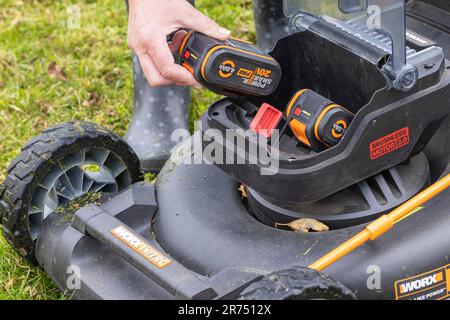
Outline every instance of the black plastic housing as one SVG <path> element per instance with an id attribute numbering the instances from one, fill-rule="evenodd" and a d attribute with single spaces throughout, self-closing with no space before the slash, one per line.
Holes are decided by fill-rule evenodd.
<path id="1" fill-rule="evenodd" d="M 265 164 L 254 164 L 248 161 L 258 155 L 252 154 L 250 146 L 243 150 L 243 155 L 229 148 L 231 142 L 212 142 L 231 154 L 230 158 L 245 157 L 246 164 L 217 164 L 220 168 L 269 200 L 292 202 L 309 202 L 319 200 L 377 174 L 402 162 L 421 151 L 442 122 L 450 113 L 448 106 L 450 75 L 446 59 L 437 72 L 419 80 L 414 89 L 407 93 L 397 91 L 389 87 L 387 80 L 375 63 L 379 59 L 369 59 L 357 54 L 345 47 L 329 34 L 332 40 L 327 39 L 317 34 L 318 30 L 326 29 L 323 25 L 314 26 L 316 31 L 309 30 L 289 36 L 279 41 L 272 54 L 281 65 L 283 73 L 282 81 L 276 92 L 264 100 L 254 98 L 252 102 L 258 105 L 263 101 L 283 110 L 292 95 L 300 88 L 310 88 L 354 113 L 355 117 L 342 140 L 338 145 L 318 153 L 298 146 L 287 133 L 280 141 L 280 157 L 279 168 L 271 175 L 261 175 L 261 170 L 265 168 Z M 211 128 L 218 129 L 225 133 L 226 129 L 247 129 L 252 116 L 242 109 L 238 103 L 225 99 L 213 104 L 203 119 L 202 129 L 205 134 Z M 399 133 L 408 133 L 403 142 L 399 140 L 399 147 L 376 155 L 377 145 L 380 139 L 392 137 L 399 139 Z M 252 142 L 246 137 L 249 146 Z M 294 46 L 297 50 L 288 50 Z M 270 146 L 267 151 L 270 155 Z"/>

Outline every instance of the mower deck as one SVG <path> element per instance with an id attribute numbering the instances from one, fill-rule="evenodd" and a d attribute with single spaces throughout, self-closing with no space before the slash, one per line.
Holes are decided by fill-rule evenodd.
<path id="1" fill-rule="evenodd" d="M 73 297 L 80 299 L 185 299 L 237 298 L 242 287 L 268 273 L 296 266 L 307 266 L 340 243 L 360 231 L 364 226 L 334 230 L 329 232 L 301 234 L 276 229 L 258 222 L 247 210 L 238 190 L 239 186 L 235 181 L 215 166 L 175 164 L 169 161 L 155 186 L 145 183 L 138 183 L 99 206 L 92 205 L 78 211 L 73 221 L 55 212 L 45 221 L 37 243 L 36 254 L 38 260 L 61 290 L 70 291 L 70 280 L 73 275 L 71 265 L 79 266 L 78 278 L 81 286 L 78 290 L 73 290 Z M 345 263 L 338 263 L 326 271 L 341 282 L 363 299 L 396 299 L 395 282 L 448 264 L 448 244 L 450 240 L 447 225 L 442 223 L 450 218 L 447 204 L 450 200 L 450 189 L 428 203 L 420 212 L 397 226 L 396 232 L 391 232 L 373 243 L 368 243 L 348 256 Z M 137 234 L 173 262 L 159 269 L 110 232 L 119 226 L 123 226 Z M 380 270 L 381 289 L 368 289 L 365 283 L 374 267 Z"/>

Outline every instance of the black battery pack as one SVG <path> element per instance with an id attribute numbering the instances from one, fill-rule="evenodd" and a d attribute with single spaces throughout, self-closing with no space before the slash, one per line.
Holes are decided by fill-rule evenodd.
<path id="1" fill-rule="evenodd" d="M 208 89 L 216 93 L 227 96 L 237 96 L 242 95 L 265 96 L 274 92 L 279 84 L 281 77 L 281 69 L 278 62 L 255 45 L 243 40 L 232 38 L 225 41 L 220 41 L 200 33 L 196 32 L 188 32 L 182 42 L 180 47 L 179 56 L 179 63 L 192 73 L 198 82 Z"/>
<path id="2" fill-rule="evenodd" d="M 311 90 L 305 89 L 297 92 L 290 101 L 286 110 L 286 116 L 288 120 L 290 128 L 299 141 L 304 145 L 316 151 L 320 151 L 338 144 L 344 135 L 354 117 L 353 113 L 315 92 Z"/>

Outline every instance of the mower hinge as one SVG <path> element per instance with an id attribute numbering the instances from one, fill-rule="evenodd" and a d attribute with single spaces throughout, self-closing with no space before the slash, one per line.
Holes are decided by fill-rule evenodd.
<path id="1" fill-rule="evenodd" d="M 82 208 L 75 213 L 73 222 L 72 223 L 72 227 L 76 229 L 78 231 L 86 235 L 86 226 L 89 220 L 98 215 L 105 212 L 98 206 L 93 204 L 89 204 L 88 206 Z"/>

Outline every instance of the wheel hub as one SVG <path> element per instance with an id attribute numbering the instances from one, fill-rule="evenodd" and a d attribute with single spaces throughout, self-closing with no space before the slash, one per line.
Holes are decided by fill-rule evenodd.
<path id="1" fill-rule="evenodd" d="M 116 155 L 112 151 L 101 148 L 84 148 L 79 151 L 71 153 L 56 161 L 55 165 L 46 176 L 39 184 L 34 195 L 29 208 L 29 221 L 30 231 L 33 237 L 37 237 L 38 226 L 42 221 L 59 207 L 67 206 L 71 202 L 84 195 L 91 192 L 98 192 L 111 193 L 116 192 L 121 189 L 120 182 L 117 178 L 127 170 L 125 163 Z"/>

